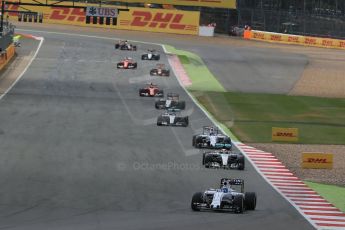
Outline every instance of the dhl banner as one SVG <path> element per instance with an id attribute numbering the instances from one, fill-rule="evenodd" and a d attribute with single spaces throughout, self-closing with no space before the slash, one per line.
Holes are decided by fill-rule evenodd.
<path id="1" fill-rule="evenodd" d="M 162 4 L 175 5 L 194 6 L 210 7 L 217 8 L 227 8 L 236 9 L 236 0 L 116 0 L 120 2 L 137 3 L 151 3 Z"/>
<path id="2" fill-rule="evenodd" d="M 298 141 L 298 128 L 288 128 L 272 127 L 272 141 L 285 141 L 294 142 Z"/>
<path id="3" fill-rule="evenodd" d="M 260 31 L 254 31 L 251 31 L 251 35 L 249 39 L 266 41 L 271 42 L 281 43 L 292 44 L 296 44 L 308 46 L 311 46 L 327 48 L 332 48 L 345 49 L 345 40 L 333 39 L 325 38 L 311 37 L 296 35 L 283 34 Z"/>
<path id="4" fill-rule="evenodd" d="M 200 14 L 197 12 L 182 11 L 170 10 L 153 9 L 137 8 L 133 8 L 129 11 L 121 12 L 118 22 L 119 23 L 118 28 L 122 29 L 139 30 L 143 31 L 162 32 L 172 33 L 191 34 L 198 35 L 199 21 Z"/>
<path id="5" fill-rule="evenodd" d="M 117 2 L 130 3 L 139 3 L 148 4 L 152 3 L 154 4 L 171 5 L 192 6 L 208 7 L 215 8 L 223 8 L 236 9 L 237 4 L 237 0 L 113 0 Z M 44 5 L 45 3 L 52 4 L 64 4 L 64 5 L 68 4 L 72 4 L 72 2 L 65 1 L 47 0 L 42 1 L 38 0 L 39 1 L 33 0 L 22 0 L 19 2 L 24 3 L 34 3 L 43 2 Z M 84 4 L 82 3 L 81 3 L 76 2 L 73 4 L 78 5 Z M 100 6 L 97 4 L 89 4 L 87 5 Z M 109 7 L 114 7 L 114 5 L 109 5 Z M 11 1 L 16 1 L 14 0 L 8 0 Z M 102 7 L 104 6 L 102 3 Z"/>
<path id="6" fill-rule="evenodd" d="M 129 8 L 129 11 L 121 11 L 117 18 L 117 25 L 93 24 L 86 24 L 85 11 L 81 8 L 64 8 L 56 6 L 52 7 L 34 6 L 25 6 L 26 9 L 36 12 L 43 12 L 43 23 L 64 24 L 82 26 L 122 29 L 129 30 L 134 30 L 156 32 L 198 35 L 200 13 L 198 12 L 160 9 L 140 8 Z M 19 10 L 19 7 L 15 5 L 8 5 L 8 10 Z M 17 20 L 17 13 L 9 13 L 10 19 Z"/>
<path id="7" fill-rule="evenodd" d="M 327 153 L 302 153 L 302 168 L 317 169 L 332 169 L 333 167 L 333 154 Z"/>

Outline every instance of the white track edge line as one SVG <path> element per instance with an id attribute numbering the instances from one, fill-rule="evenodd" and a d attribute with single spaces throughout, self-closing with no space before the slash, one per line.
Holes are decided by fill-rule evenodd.
<path id="1" fill-rule="evenodd" d="M 40 42 L 33 56 L 30 60 L 29 62 L 24 69 L 12 84 L 6 89 L 4 93 L 0 95 L 0 100 L 10 91 L 23 76 L 32 63 L 36 57 L 44 41 L 44 38 L 42 37 L 37 37 L 33 36 L 33 37 L 35 40 L 39 40 Z"/>

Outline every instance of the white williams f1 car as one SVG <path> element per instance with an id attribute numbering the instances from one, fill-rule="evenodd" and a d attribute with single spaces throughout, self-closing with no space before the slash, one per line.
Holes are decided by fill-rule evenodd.
<path id="1" fill-rule="evenodd" d="M 232 179 L 222 178 L 219 189 L 213 189 L 211 188 L 203 192 L 198 192 L 193 195 L 191 203 L 191 207 L 193 211 L 199 211 L 203 209 L 208 210 L 224 210 L 233 211 L 236 213 L 242 213 L 246 210 L 255 210 L 257 198 L 255 192 L 244 192 L 244 179 Z M 239 191 L 234 190 L 234 186 L 240 187 Z"/>
<path id="2" fill-rule="evenodd" d="M 178 116 L 177 114 L 178 110 L 172 109 L 173 110 L 168 110 L 164 113 L 160 115 L 157 119 L 157 125 L 160 126 L 176 126 L 187 127 L 189 123 L 189 119 L 188 116 Z"/>

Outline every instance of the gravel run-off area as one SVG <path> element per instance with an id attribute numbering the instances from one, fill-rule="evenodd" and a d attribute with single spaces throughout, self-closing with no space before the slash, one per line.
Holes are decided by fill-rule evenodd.
<path id="1" fill-rule="evenodd" d="M 276 156 L 286 167 L 298 177 L 303 180 L 321 183 L 338 185 L 341 186 L 345 186 L 345 145 L 314 145 L 286 144 L 269 144 L 249 143 L 247 144 L 251 146 L 264 151 L 269 152 Z M 302 159 L 302 152 L 333 153 L 333 169 L 304 169 L 301 167 Z"/>

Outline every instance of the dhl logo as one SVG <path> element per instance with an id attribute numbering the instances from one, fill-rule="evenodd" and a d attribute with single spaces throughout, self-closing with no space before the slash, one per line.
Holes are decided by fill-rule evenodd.
<path id="1" fill-rule="evenodd" d="M 344 41 L 340 41 L 339 43 L 339 47 L 345 48 L 345 42 Z"/>
<path id="2" fill-rule="evenodd" d="M 299 37 L 291 36 L 288 37 L 288 42 L 297 42 L 298 44 L 299 40 Z"/>
<path id="3" fill-rule="evenodd" d="M 85 13 L 84 9 L 76 8 L 67 8 L 51 7 L 52 11 L 50 15 L 49 14 L 48 19 L 55 20 L 59 20 L 63 21 L 65 20 L 69 21 L 84 22 L 85 20 Z"/>
<path id="4" fill-rule="evenodd" d="M 71 21 L 81 22 L 85 22 L 85 14 L 84 9 L 76 8 L 70 8 L 54 7 L 50 7 L 49 10 L 45 11 L 44 15 L 44 19 L 48 19 L 62 21 L 68 21 L 73 22 Z M 9 5 L 9 10 L 16 11 L 20 10 L 19 6 L 17 5 Z M 17 16 L 17 13 L 13 12 L 9 12 L 9 16 Z"/>
<path id="5" fill-rule="evenodd" d="M 282 36 L 280 35 L 271 35 L 271 40 L 276 41 L 281 41 L 282 40 Z"/>
<path id="6" fill-rule="evenodd" d="M 284 137 L 297 137 L 293 134 L 295 133 L 285 132 L 278 132 L 273 136 Z"/>
<path id="7" fill-rule="evenodd" d="M 153 13 L 155 12 L 141 11 L 136 10 L 132 12 L 133 19 L 131 20 L 120 20 L 120 24 L 123 25 L 128 25 L 132 26 L 143 27 L 158 28 L 163 29 L 167 28 L 175 30 L 189 30 L 196 31 L 198 26 L 182 24 L 181 22 L 184 16 L 183 14 L 177 13 L 165 13 L 159 12 Z"/>
<path id="8" fill-rule="evenodd" d="M 317 41 L 316 39 L 312 38 L 306 38 L 305 40 L 305 44 L 315 45 Z"/>
<path id="9" fill-rule="evenodd" d="M 331 40 L 322 40 L 322 45 L 325 46 L 333 46 L 333 41 Z"/>
<path id="10" fill-rule="evenodd" d="M 261 39 L 265 39 L 265 34 L 263 33 L 254 33 L 253 36 L 255 38 Z"/>
<path id="11" fill-rule="evenodd" d="M 306 163 L 315 163 L 324 164 L 333 163 L 326 160 L 328 159 L 324 158 L 308 158 L 303 162 Z"/>

